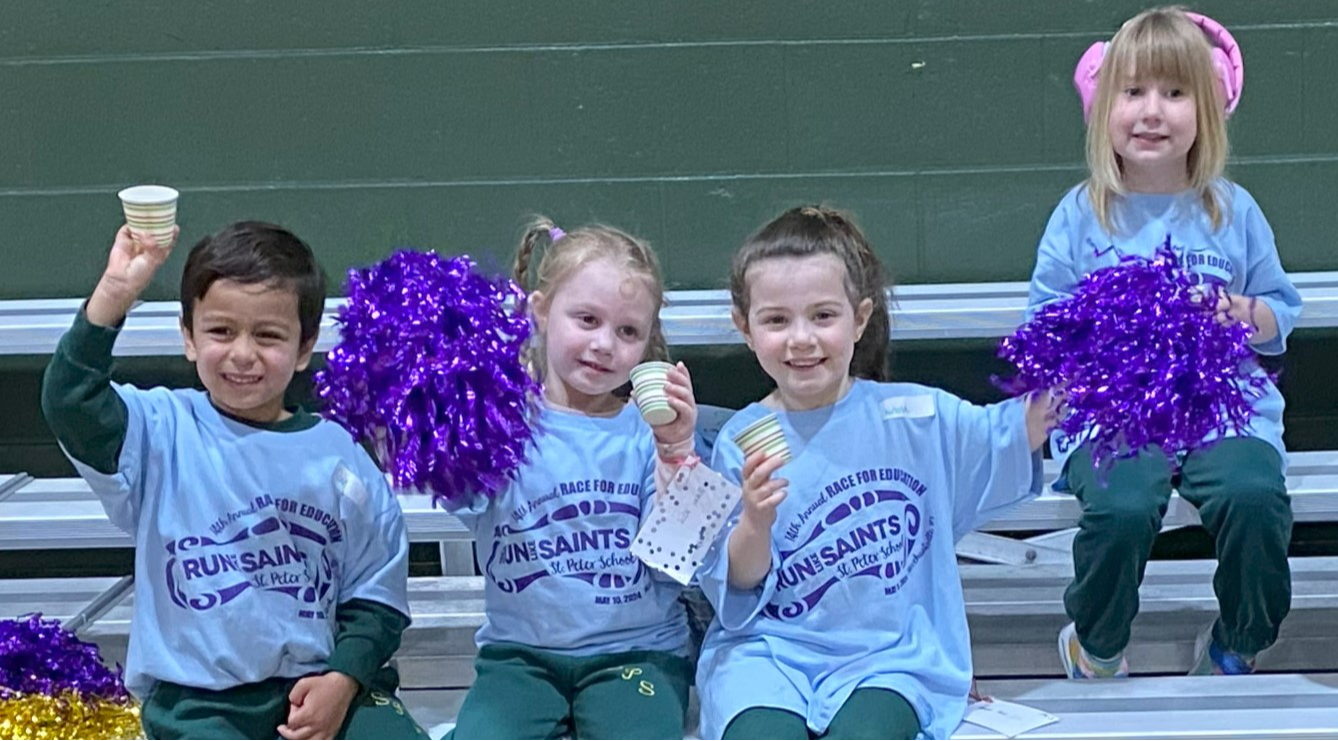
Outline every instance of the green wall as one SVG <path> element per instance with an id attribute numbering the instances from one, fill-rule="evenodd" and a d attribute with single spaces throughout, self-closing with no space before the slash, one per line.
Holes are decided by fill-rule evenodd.
<path id="1" fill-rule="evenodd" d="M 183 240 L 189 242 L 233 219 L 262 218 L 283 222 L 313 243 L 333 276 L 405 244 L 473 254 L 489 265 L 505 266 L 526 213 L 543 212 L 565 224 L 604 219 L 649 238 L 660 250 L 673 288 L 720 287 L 729 253 L 747 233 L 786 206 L 820 199 L 855 210 L 899 283 L 1026 280 L 1045 218 L 1064 189 L 1081 177 L 1082 121 L 1070 74 L 1080 52 L 1145 5 L 1131 0 L 985 0 L 558 2 L 403 0 L 396 2 L 214 0 L 101 3 L 47 0 L 8 3 L 0 33 L 0 221 L 4 228 L 0 299 L 78 296 L 94 285 L 119 216 L 117 188 L 152 180 L 180 187 Z M 1243 47 L 1248 70 L 1243 102 L 1232 124 L 1235 177 L 1254 192 L 1275 226 L 1284 265 L 1293 271 L 1338 270 L 1338 124 L 1338 1 L 1209 0 L 1194 5 L 1228 25 Z M 1330 333 L 1299 333 L 1283 379 L 1289 399 L 1289 442 L 1298 447 L 1338 447 L 1338 401 L 1323 374 L 1338 361 Z M 0 470 L 66 471 L 35 407 L 42 358 L 0 358 Z M 991 343 L 897 344 L 899 375 L 990 399 Z M 740 347 L 688 349 L 706 401 L 738 405 L 766 386 L 747 354 Z M 123 362 L 123 377 L 142 382 L 189 382 L 191 371 L 179 358 Z M 151 298 L 173 298 L 183 249 L 153 287 Z"/>
<path id="2" fill-rule="evenodd" d="M 0 37 L 0 217 L 8 241 L 0 298 L 71 296 L 85 292 L 96 278 L 119 209 L 113 193 L 122 185 L 157 180 L 182 189 L 181 221 L 187 243 L 231 219 L 256 216 L 286 223 L 313 242 L 334 275 L 403 243 L 506 258 L 525 213 L 542 210 L 565 224 L 600 218 L 644 235 L 661 249 L 673 287 L 717 287 L 730 249 L 771 214 L 795 202 L 822 199 L 856 210 L 899 282 L 1025 280 L 1046 215 L 1063 190 L 1080 177 L 1082 122 L 1070 79 L 1077 55 L 1144 4 L 1127 0 L 884 0 L 864 2 L 544 2 L 407 0 L 391 3 L 250 0 L 105 3 L 47 0 L 8 4 Z M 1329 248 L 1338 226 L 1338 103 L 1338 2 L 1219 0 L 1197 4 L 1233 29 L 1248 60 L 1244 100 L 1233 125 L 1234 176 L 1253 190 L 1272 220 L 1289 270 L 1338 268 Z M 173 269 L 154 287 L 155 298 L 172 295 Z"/>

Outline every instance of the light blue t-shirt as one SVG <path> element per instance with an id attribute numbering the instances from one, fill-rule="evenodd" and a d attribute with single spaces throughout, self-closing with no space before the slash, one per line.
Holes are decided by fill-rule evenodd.
<path id="1" fill-rule="evenodd" d="M 484 575 L 486 617 L 476 637 L 478 645 L 511 642 L 566 655 L 589 655 L 645 650 L 685 653 L 687 636 L 686 611 L 678 599 L 682 587 L 647 567 L 628 550 L 654 501 L 656 453 L 653 434 L 632 403 L 613 418 L 593 417 L 544 407 L 535 420 L 535 438 L 527 453 L 530 458 L 507 488 L 493 499 L 481 497 L 456 512 L 474 534 L 477 558 Z"/>
<path id="2" fill-rule="evenodd" d="M 324 670 L 334 648 L 335 606 L 356 598 L 385 604 L 407 616 L 408 541 L 401 510 L 381 471 L 344 428 L 323 420 L 307 430 L 284 432 L 264 430 L 224 417 L 200 391 L 113 385 L 127 409 L 128 425 L 116 473 L 106 475 L 75 460 L 76 467 L 101 501 L 112 523 L 136 538 L 134 612 L 126 670 L 126 686 L 142 699 L 157 680 L 218 691 L 275 677 L 292 678 Z"/>
<path id="3" fill-rule="evenodd" d="M 821 734 L 854 690 L 863 687 L 892 689 L 910 701 L 928 737 L 947 738 L 963 720 L 972 675 L 969 633 L 954 541 L 1041 490 L 1040 458 L 1029 447 L 1022 401 L 978 407 L 940 390 L 914 384 L 856 381 L 846 396 L 832 406 L 806 412 L 776 413 L 794 458 L 776 473 L 790 482 L 772 531 L 772 567 L 761 587 L 747 591 L 728 588 L 728 538 L 737 517 L 708 553 L 697 576 L 718 614 L 704 641 L 697 673 L 704 738 L 720 738 L 731 719 L 749 707 L 781 708 L 805 717 L 811 730 Z M 755 403 L 742 410 L 720 431 L 711 466 L 733 482 L 741 481 L 742 454 L 732 435 L 772 410 Z"/>
<path id="4" fill-rule="evenodd" d="M 1082 277 L 1095 270 L 1116 265 L 1123 256 L 1151 257 L 1170 235 L 1171 247 L 1186 268 L 1200 277 L 1201 282 L 1222 287 L 1230 293 L 1255 297 L 1272 309 L 1280 332 L 1276 338 L 1253 348 L 1262 355 L 1281 355 L 1301 310 L 1301 298 L 1280 263 L 1273 232 L 1256 201 L 1245 189 L 1227 180 L 1217 182 L 1225 202 L 1222 227 L 1214 231 L 1199 196 L 1193 191 L 1170 194 L 1133 193 L 1117 198 L 1115 213 L 1119 236 L 1114 238 L 1102 228 L 1093 211 L 1086 187 L 1078 185 L 1067 193 L 1053 212 L 1039 246 L 1038 256 L 1029 291 L 1028 316 L 1044 304 L 1073 296 Z M 1249 434 L 1271 444 L 1286 462 L 1282 420 L 1284 401 L 1275 385 L 1268 381 L 1265 395 L 1256 401 Z M 1080 441 L 1056 433 L 1051 439 L 1052 453 L 1062 464 Z M 1265 373 L 1255 365 L 1243 370 L 1261 377 Z M 1061 480 L 1055 488 L 1065 488 Z"/>

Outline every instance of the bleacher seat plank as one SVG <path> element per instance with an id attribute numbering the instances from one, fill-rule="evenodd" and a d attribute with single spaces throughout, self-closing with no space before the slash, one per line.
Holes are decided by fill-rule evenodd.
<path id="1" fill-rule="evenodd" d="M 1008 335 L 1021 323 L 1027 299 L 1027 282 L 995 282 L 991 283 L 902 285 L 896 289 L 892 308 L 893 340 L 990 338 Z M 743 341 L 732 323 L 729 293 L 723 290 L 670 290 L 660 318 L 670 345 L 730 345 Z M 0 354 L 50 354 L 83 302 L 84 298 L 0 300 Z M 169 356 L 183 354 L 179 328 L 179 302 L 144 302 L 132 310 L 115 347 L 116 355 Z M 1290 277 L 1304 300 L 1297 328 L 1338 326 L 1338 272 L 1291 273 Z M 329 299 L 316 351 L 327 352 L 337 337 L 333 319 L 344 299 Z"/>
<path id="2" fill-rule="evenodd" d="M 985 694 L 1045 710 L 1061 718 L 1059 722 L 1019 736 L 1024 739 L 1255 738 L 1309 739 L 1338 737 L 1338 673 L 1313 674 L 1268 674 L 1232 677 L 1138 677 L 1127 680 L 1087 681 L 1049 680 L 981 681 L 980 690 Z M 953 737 L 960 739 L 1002 739 L 1002 735 L 965 723 Z"/>

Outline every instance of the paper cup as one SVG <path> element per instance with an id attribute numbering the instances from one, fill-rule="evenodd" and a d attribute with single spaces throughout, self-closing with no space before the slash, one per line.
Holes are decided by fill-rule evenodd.
<path id="1" fill-rule="evenodd" d="M 788 463 L 792 457 L 782 429 L 775 414 L 769 414 L 744 428 L 734 436 L 734 441 L 740 446 L 746 458 L 758 451 L 763 451 L 766 458 L 779 457 Z"/>
<path id="2" fill-rule="evenodd" d="M 662 361 L 648 361 L 638 365 L 631 370 L 629 375 L 635 385 L 640 381 L 658 380 L 662 383 L 666 382 L 668 373 L 674 369 L 675 365 Z"/>
<path id="3" fill-rule="evenodd" d="M 635 399 L 641 414 L 648 424 L 655 426 L 671 423 L 677 418 L 677 414 L 669 404 L 665 389 L 667 382 L 667 375 L 674 365 L 660 361 L 650 361 L 639 365 L 632 369 L 630 376 L 635 392 Z"/>
<path id="4" fill-rule="evenodd" d="M 168 248 L 171 244 L 174 228 L 176 224 L 176 212 L 179 193 L 174 188 L 158 185 L 141 185 L 124 189 L 117 194 L 123 205 L 126 222 L 137 237 L 147 235 L 152 236 L 160 248 Z"/>

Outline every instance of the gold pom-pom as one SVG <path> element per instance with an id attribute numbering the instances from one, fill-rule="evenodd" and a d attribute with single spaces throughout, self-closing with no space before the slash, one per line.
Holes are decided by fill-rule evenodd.
<path id="1" fill-rule="evenodd" d="M 138 705 L 132 700 L 120 702 L 93 699 L 86 701 L 75 692 L 66 692 L 56 696 L 15 693 L 0 702 L 0 739 L 138 739 L 143 738 Z"/>

